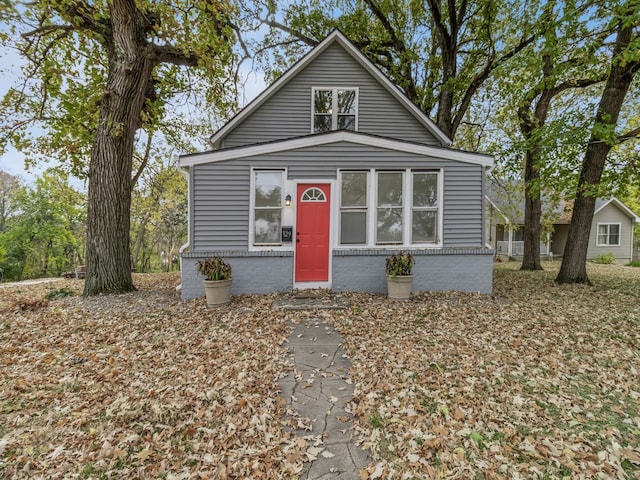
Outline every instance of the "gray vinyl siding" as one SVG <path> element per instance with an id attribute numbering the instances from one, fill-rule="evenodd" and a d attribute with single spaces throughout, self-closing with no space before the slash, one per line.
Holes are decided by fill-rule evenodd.
<path id="1" fill-rule="evenodd" d="M 630 217 L 628 216 L 615 205 L 609 203 L 606 207 L 595 215 L 592 224 L 587 255 L 587 259 L 595 259 L 598 255 L 609 253 L 613 254 L 620 263 L 631 261 L 632 249 L 632 234 L 633 228 Z M 597 243 L 598 224 L 620 224 L 620 246 L 598 246 Z"/>
<path id="2" fill-rule="evenodd" d="M 221 147 L 226 148 L 301 136 L 310 134 L 312 117 L 311 108 L 312 87 L 359 87 L 358 116 L 358 131 L 382 136 L 434 145 L 439 145 L 438 140 L 372 76 L 338 44 L 334 43 L 238 125 L 223 139 Z"/>
<path id="3" fill-rule="evenodd" d="M 343 142 L 333 144 L 234 160 L 198 165 L 193 167 L 193 189 L 192 247 L 194 251 L 219 250 L 246 250 L 248 246 L 249 203 L 250 175 L 251 167 L 264 168 L 286 168 L 289 180 L 304 179 L 336 179 L 338 169 L 444 169 L 443 247 L 483 246 L 483 181 L 484 171 L 482 166 L 388 150 L 376 147 L 357 145 Z"/>
<path id="4" fill-rule="evenodd" d="M 249 167 L 243 164 L 220 163 L 193 166 L 192 188 L 193 194 L 191 227 L 193 231 L 191 237 L 192 249 L 198 251 L 206 250 L 211 248 L 222 249 L 246 249 L 248 240 L 249 206 L 250 200 Z"/>

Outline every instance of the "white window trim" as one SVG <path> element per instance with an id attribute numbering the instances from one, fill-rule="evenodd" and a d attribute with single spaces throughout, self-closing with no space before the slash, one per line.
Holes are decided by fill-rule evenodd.
<path id="1" fill-rule="evenodd" d="M 603 222 L 597 223 L 596 234 L 596 246 L 601 247 L 617 247 L 621 246 L 622 234 L 622 224 L 615 222 Z M 601 225 L 608 225 L 606 226 L 617 225 L 618 227 L 618 244 L 606 243 L 600 243 L 599 237 L 600 239 L 599 231 Z M 611 235 L 610 232 L 610 227 L 607 230 L 607 239 L 608 241 Z"/>
<path id="2" fill-rule="evenodd" d="M 333 209 L 336 225 L 334 236 L 334 249 L 341 250 L 371 249 L 392 250 L 418 248 L 443 248 L 444 177 L 444 169 L 361 169 L 353 168 L 351 169 L 339 169 L 337 179 L 335 208 Z M 340 244 L 341 186 L 341 176 L 343 172 L 367 172 L 367 244 Z M 399 244 L 376 244 L 377 202 L 377 174 L 383 172 L 403 172 L 403 189 L 405 193 L 403 197 L 403 242 Z M 438 175 L 438 208 L 437 243 L 411 243 L 412 226 L 411 222 L 413 206 L 412 202 L 413 194 L 412 185 L 413 173 L 434 173 Z"/>
<path id="3" fill-rule="evenodd" d="M 407 186 L 407 170 L 380 169 L 372 171 L 372 178 L 374 179 L 374 183 L 372 186 L 372 198 L 371 202 L 373 222 L 372 220 L 372 238 L 370 241 L 374 246 L 385 248 L 395 248 L 399 246 L 407 245 L 407 214 L 406 210 Z M 402 241 L 399 243 L 377 243 L 377 230 L 378 200 L 378 178 L 381 173 L 402 173 L 402 190 L 403 188 L 402 202 L 400 206 L 392 206 L 386 208 L 400 208 L 402 211 L 402 219 L 403 223 L 402 228 Z"/>
<path id="4" fill-rule="evenodd" d="M 355 91 L 355 124 L 354 131 L 359 131 L 359 87 L 319 87 L 312 87 L 311 98 L 311 108 L 310 131 L 314 135 L 315 99 L 315 92 L 321 90 L 332 90 L 332 127 L 330 131 L 337 131 L 337 119 L 338 115 L 337 110 L 337 90 L 346 90 Z"/>
<path id="5" fill-rule="evenodd" d="M 335 247 L 347 249 L 356 248 L 369 248 L 370 241 L 369 234 L 371 230 L 370 223 L 370 218 L 371 214 L 370 207 L 371 197 L 372 193 L 370 187 L 371 170 L 361 169 L 339 169 L 337 173 L 336 188 L 336 193 L 337 201 L 335 202 L 336 206 L 334 210 L 334 216 L 336 220 L 336 234 L 333 243 Z M 364 244 L 341 244 L 341 216 L 343 208 L 342 205 L 342 173 L 365 173 L 367 189 L 366 193 L 367 197 L 365 207 L 344 207 L 349 210 L 365 210 L 366 237 Z"/>
<path id="6" fill-rule="evenodd" d="M 429 246 L 435 245 L 442 246 L 442 233 L 443 211 L 443 173 L 442 169 L 435 170 L 423 169 L 425 170 L 416 169 L 414 170 L 409 170 L 408 178 L 406 183 L 408 193 L 407 198 L 411 199 L 408 206 L 406 214 L 408 225 L 408 230 L 410 245 L 420 246 L 424 245 Z M 413 242 L 412 237 L 413 233 L 412 224 L 412 215 L 414 210 L 413 199 L 413 176 L 416 174 L 437 174 L 437 207 L 418 207 L 420 211 L 437 211 L 436 242 Z"/>
<path id="7" fill-rule="evenodd" d="M 248 251 L 293 251 L 293 244 L 281 242 L 278 244 L 254 244 L 255 224 L 255 172 L 259 171 L 280 172 L 282 176 L 281 205 L 281 228 L 285 223 L 285 207 L 285 199 L 287 187 L 287 169 L 280 167 L 261 167 L 257 168 L 252 167 L 250 170 L 250 190 L 249 213 L 248 244 Z"/>

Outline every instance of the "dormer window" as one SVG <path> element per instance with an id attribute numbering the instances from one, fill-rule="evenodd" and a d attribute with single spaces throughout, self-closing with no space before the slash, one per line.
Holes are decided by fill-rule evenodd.
<path id="1" fill-rule="evenodd" d="M 341 129 L 351 130 L 357 130 L 357 114 L 358 92 L 357 88 L 313 88 L 313 118 L 312 133 L 318 133 Z"/>

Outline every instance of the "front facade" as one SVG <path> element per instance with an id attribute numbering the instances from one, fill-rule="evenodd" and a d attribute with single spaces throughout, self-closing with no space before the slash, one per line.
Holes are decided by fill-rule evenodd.
<path id="1" fill-rule="evenodd" d="M 385 292 L 387 286 L 384 273 L 385 257 L 400 251 L 411 251 L 415 255 L 414 291 L 433 290 L 491 291 L 493 251 L 484 246 L 484 186 L 486 169 L 493 165 L 493 157 L 450 149 L 448 139 L 339 32 L 335 31 L 211 138 L 215 150 L 181 157 L 181 165 L 189 175 L 189 248 L 182 253 L 182 296 L 187 299 L 203 295 L 202 277 L 196 273 L 195 262 L 205 257 L 220 255 L 233 266 L 233 293 L 262 293 L 321 287 L 341 291 Z"/>

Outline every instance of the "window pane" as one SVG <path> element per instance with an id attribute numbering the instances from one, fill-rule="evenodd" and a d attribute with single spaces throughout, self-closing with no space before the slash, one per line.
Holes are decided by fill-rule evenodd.
<path id="1" fill-rule="evenodd" d="M 377 208 L 377 220 L 376 243 L 402 243 L 402 208 Z"/>
<path id="2" fill-rule="evenodd" d="M 618 245 L 620 242 L 620 225 L 615 224 L 611 224 L 610 226 L 609 224 L 609 245 Z"/>
<path id="3" fill-rule="evenodd" d="M 350 114 L 355 115 L 356 111 L 356 92 L 353 90 L 338 90 L 338 113 L 343 114 Z"/>
<path id="4" fill-rule="evenodd" d="M 280 238 L 281 224 L 281 208 L 276 209 L 265 209 L 255 210 L 255 223 L 254 227 L 255 239 L 255 244 L 279 244 L 281 240 Z"/>
<path id="5" fill-rule="evenodd" d="M 282 176 L 281 172 L 266 172 L 255 171 L 255 207 L 281 207 Z"/>
<path id="6" fill-rule="evenodd" d="M 366 244 L 366 212 L 341 212 L 341 227 L 340 244 Z"/>
<path id="7" fill-rule="evenodd" d="M 412 243 L 433 243 L 437 242 L 436 228 L 437 224 L 437 212 L 433 211 L 414 211 L 412 221 Z"/>
<path id="8" fill-rule="evenodd" d="M 420 174 L 418 173 L 413 175 L 413 207 L 432 207 L 437 205 L 438 200 L 437 195 L 438 186 L 437 185 L 437 174 L 430 173 L 428 174 Z"/>
<path id="9" fill-rule="evenodd" d="M 377 196 L 378 200 L 377 205 L 381 207 L 384 206 L 402 206 L 402 173 L 398 172 L 394 172 L 392 173 L 378 173 L 378 192 Z"/>
<path id="10" fill-rule="evenodd" d="M 314 133 L 318 133 L 330 131 L 332 126 L 332 119 L 331 115 L 314 115 Z"/>
<path id="11" fill-rule="evenodd" d="M 341 206 L 351 206 L 349 207 L 359 206 L 366 207 L 367 201 L 367 174 L 364 172 L 343 172 L 341 176 Z"/>
<path id="12" fill-rule="evenodd" d="M 355 115 L 339 115 L 337 118 L 337 129 L 355 130 Z"/>
<path id="13" fill-rule="evenodd" d="M 314 113 L 321 113 L 332 114 L 332 90 L 316 90 L 314 96 Z"/>

